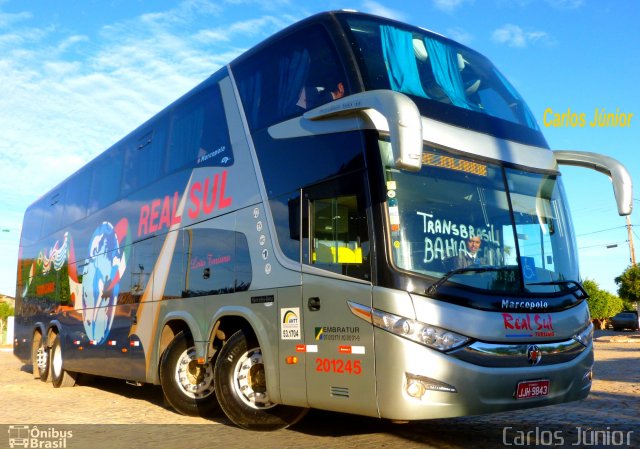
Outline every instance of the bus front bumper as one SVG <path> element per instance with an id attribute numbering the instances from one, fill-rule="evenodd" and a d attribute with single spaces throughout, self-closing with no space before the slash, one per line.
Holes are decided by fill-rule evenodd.
<path id="1" fill-rule="evenodd" d="M 593 348 L 591 344 L 570 361 L 544 366 L 509 367 L 490 367 L 473 364 L 442 353 L 376 328 L 376 371 L 379 413 L 380 417 L 395 420 L 418 420 L 482 414 L 543 406 L 585 399 L 591 389 L 591 372 L 593 365 Z M 517 399 L 520 384 L 520 395 L 525 397 Z"/>

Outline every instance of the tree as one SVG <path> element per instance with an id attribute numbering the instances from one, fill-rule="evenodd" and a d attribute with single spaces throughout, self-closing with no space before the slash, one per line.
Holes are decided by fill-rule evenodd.
<path id="1" fill-rule="evenodd" d="M 640 265 L 631 265 L 619 276 L 615 278 L 615 281 L 618 286 L 618 295 L 626 301 L 640 303 Z"/>
<path id="2" fill-rule="evenodd" d="M 2 341 L 2 337 L 4 333 L 7 317 L 14 315 L 14 309 L 11 305 L 4 302 L 0 302 L 0 342 Z"/>
<path id="3" fill-rule="evenodd" d="M 588 279 L 582 283 L 589 296 L 587 300 L 591 317 L 597 327 L 601 329 L 606 325 L 607 319 L 613 316 L 622 310 L 624 305 L 621 298 L 608 292 L 608 291 L 601 289 L 596 281 Z"/>

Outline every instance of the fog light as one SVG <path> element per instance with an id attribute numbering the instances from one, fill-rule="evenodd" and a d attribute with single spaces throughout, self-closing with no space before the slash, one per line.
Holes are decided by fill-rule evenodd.
<path id="1" fill-rule="evenodd" d="M 435 391 L 453 393 L 458 393 L 455 387 L 440 381 L 435 380 L 430 378 L 409 373 L 405 373 L 406 377 L 406 391 L 409 396 L 419 399 L 422 399 L 428 391 Z"/>
<path id="2" fill-rule="evenodd" d="M 426 389 L 423 383 L 415 379 L 411 379 L 413 380 L 409 380 L 406 389 L 407 394 L 412 397 L 419 399 L 426 393 Z"/>

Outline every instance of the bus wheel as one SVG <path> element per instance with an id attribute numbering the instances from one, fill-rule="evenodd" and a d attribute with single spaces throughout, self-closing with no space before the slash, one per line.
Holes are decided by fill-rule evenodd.
<path id="1" fill-rule="evenodd" d="M 62 350 L 59 336 L 56 334 L 50 353 L 50 370 L 52 383 L 55 388 L 66 387 L 71 387 L 75 386 L 77 374 L 73 372 L 66 371 L 63 367 L 63 361 Z"/>
<path id="2" fill-rule="evenodd" d="M 197 361 L 195 347 L 191 340 L 190 335 L 181 331 L 172 341 L 167 348 L 162 359 L 160 370 L 161 383 L 166 402 L 177 411 L 182 414 L 190 416 L 204 416 L 212 414 L 220 409 L 215 396 L 213 369 L 212 362 L 200 365 Z"/>
<path id="3" fill-rule="evenodd" d="M 47 382 L 49 375 L 49 351 L 44 340 L 39 332 L 35 332 L 33 337 L 32 348 L 32 366 L 34 378 L 39 379 L 43 382 Z"/>
<path id="4" fill-rule="evenodd" d="M 266 381 L 262 353 L 256 339 L 252 333 L 242 330 L 232 335 L 226 344 L 222 347 L 215 366 L 215 387 L 218 400 L 222 409 L 230 420 L 239 427 L 250 430 L 259 430 L 264 431 L 281 429 L 297 423 L 309 409 L 278 404 L 271 401 L 266 387 Z"/>

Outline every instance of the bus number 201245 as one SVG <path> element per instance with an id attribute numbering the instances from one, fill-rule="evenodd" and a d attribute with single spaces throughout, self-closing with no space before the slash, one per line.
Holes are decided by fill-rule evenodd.
<path id="1" fill-rule="evenodd" d="M 316 371 L 321 372 L 358 375 L 362 373 L 361 360 L 355 360 L 331 359 L 327 358 L 316 358 Z"/>

